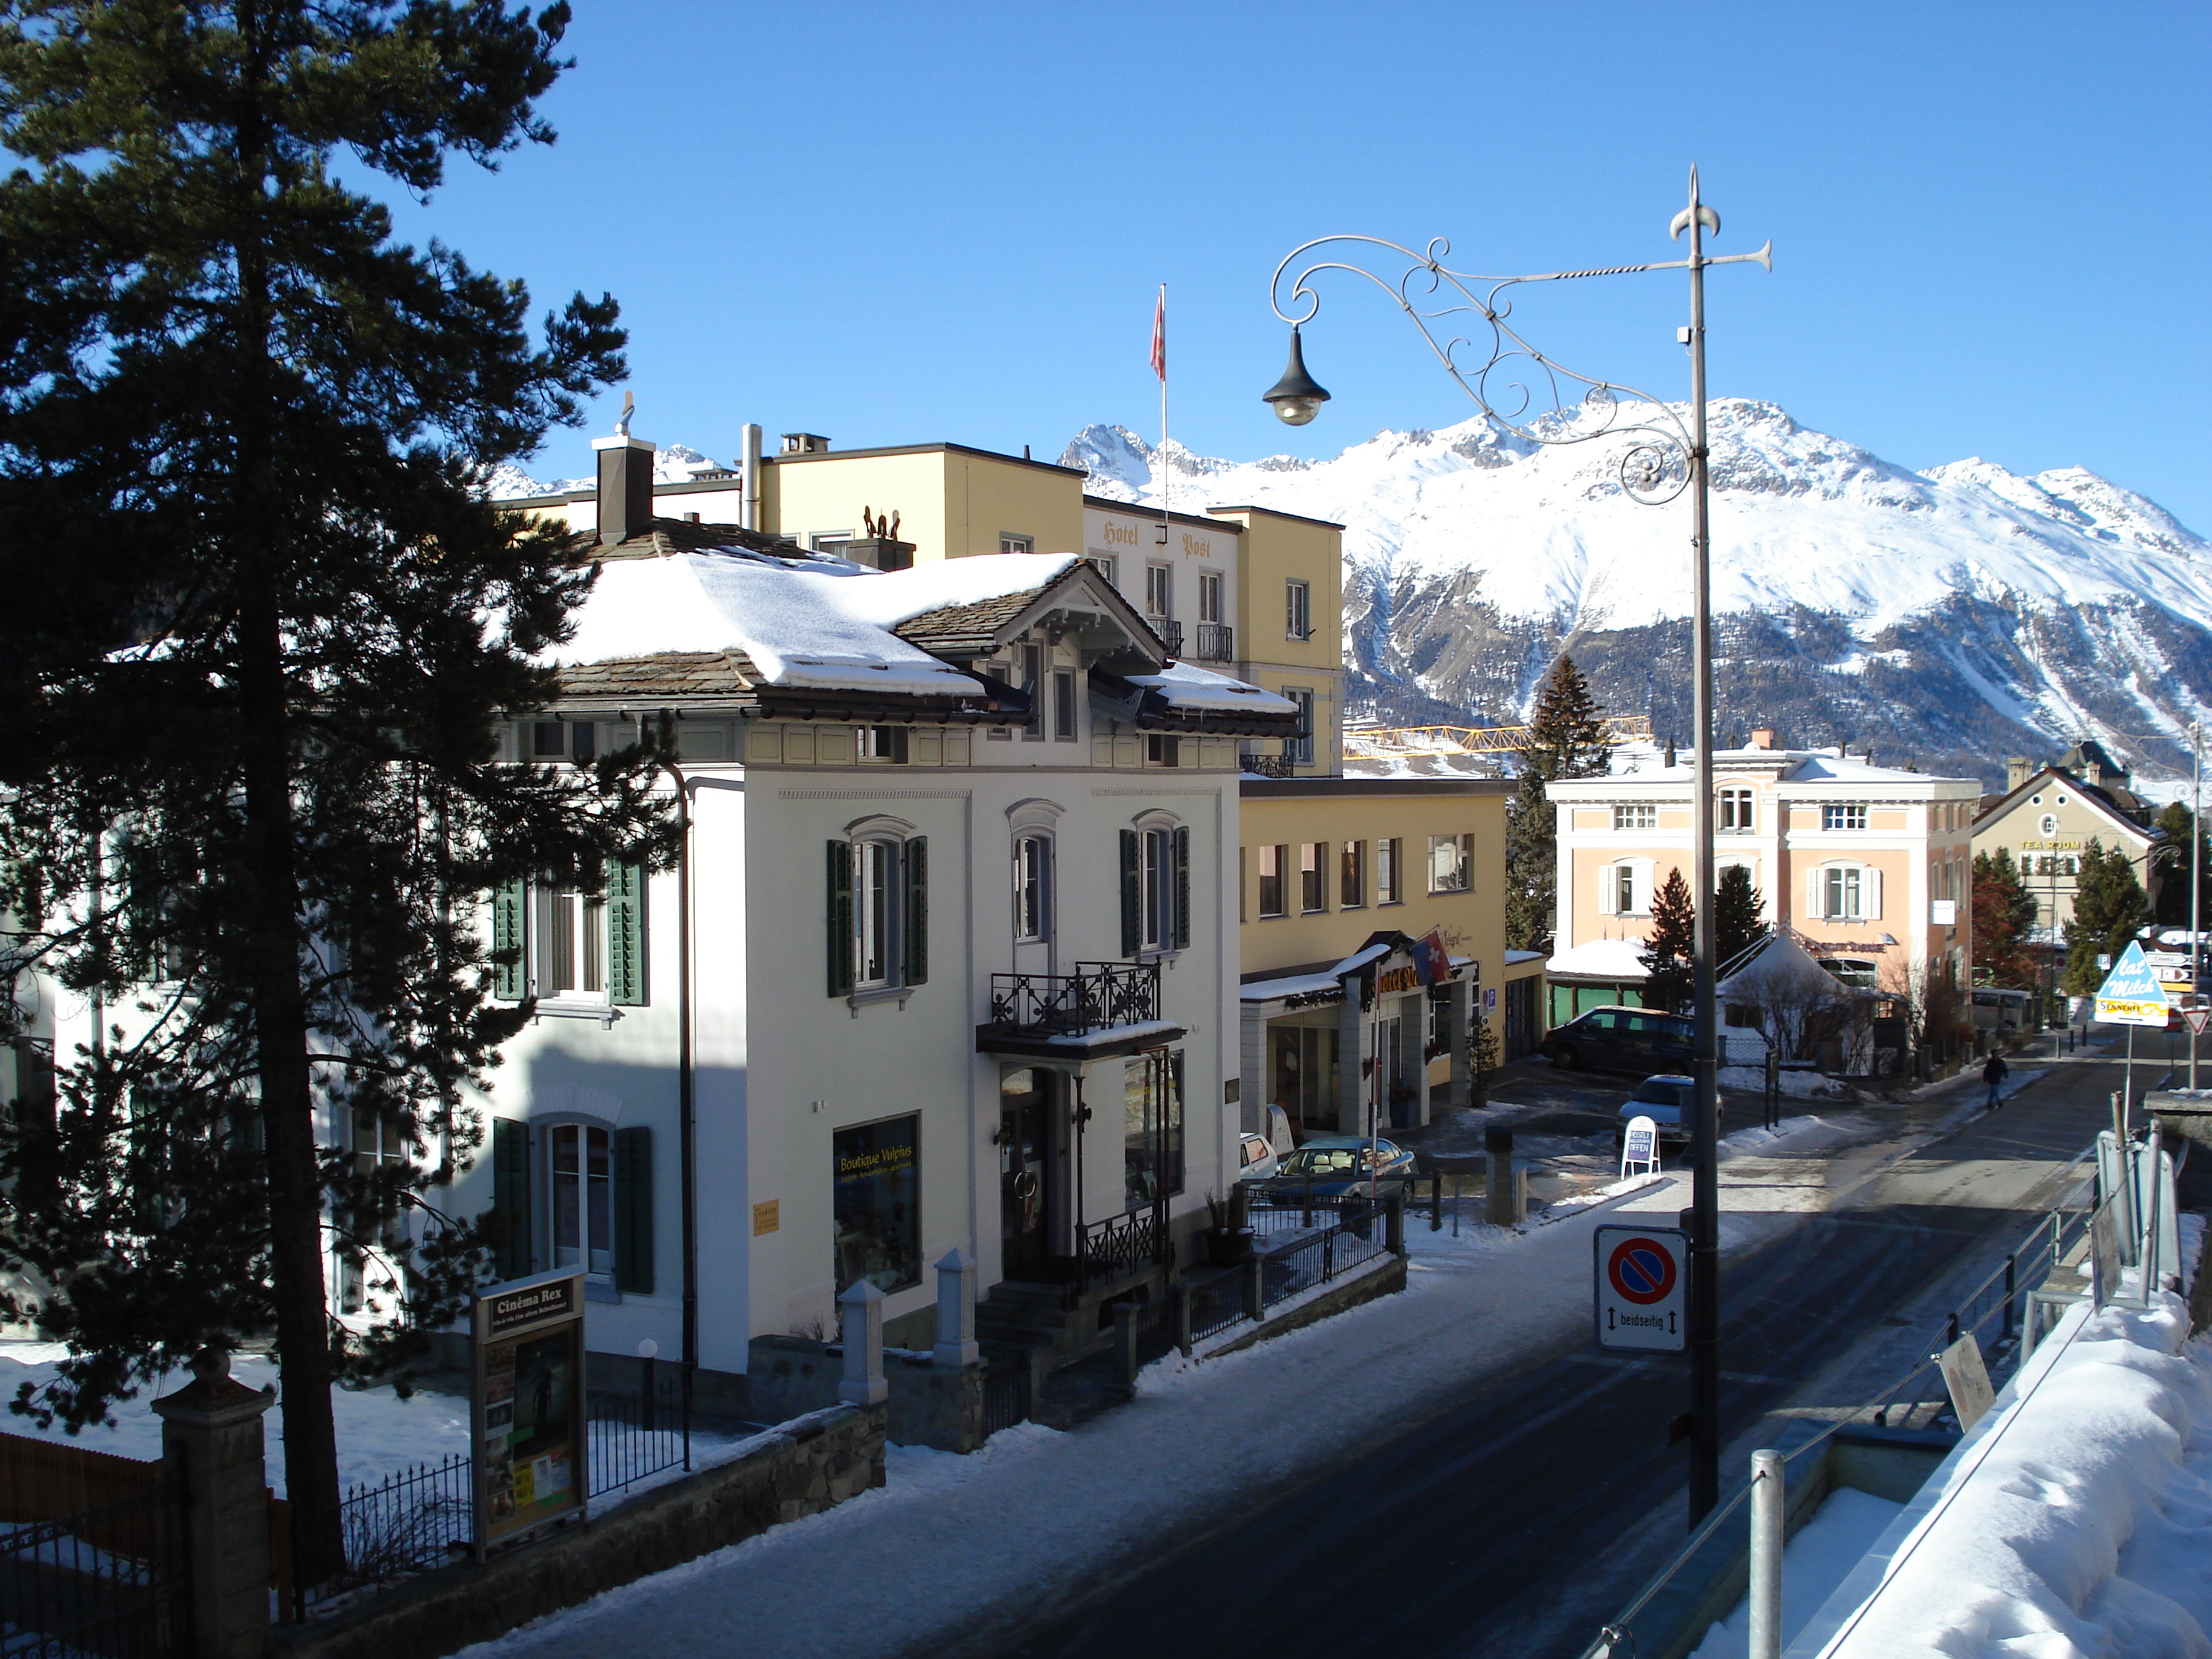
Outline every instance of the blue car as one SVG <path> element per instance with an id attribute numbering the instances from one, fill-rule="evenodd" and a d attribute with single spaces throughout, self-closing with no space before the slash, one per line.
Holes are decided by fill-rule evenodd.
<path id="1" fill-rule="evenodd" d="M 1686 1146 L 1691 1139 L 1689 1110 L 1694 1103 L 1695 1079 L 1683 1074 L 1661 1074 L 1647 1078 L 1618 1110 L 1615 1134 L 1616 1149 L 1625 1145 L 1626 1127 L 1631 1120 L 1639 1115 L 1652 1118 L 1661 1145 Z"/>
<path id="2" fill-rule="evenodd" d="M 1364 1195 L 1372 1188 L 1379 1197 L 1387 1198 L 1404 1191 L 1416 1171 L 1414 1154 L 1387 1139 L 1373 1140 L 1355 1135 L 1313 1135 L 1282 1158 L 1278 1175 L 1257 1185 L 1280 1201 L 1306 1194 L 1309 1178 L 1315 1198 Z"/>

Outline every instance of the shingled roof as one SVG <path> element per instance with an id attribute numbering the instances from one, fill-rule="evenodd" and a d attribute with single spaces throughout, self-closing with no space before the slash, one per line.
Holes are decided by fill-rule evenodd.
<path id="1" fill-rule="evenodd" d="M 665 700 L 745 696 L 758 679 L 757 670 L 743 651 L 731 649 L 719 652 L 671 653 L 563 666 L 560 671 L 561 694 L 564 700 L 629 699 L 648 698 Z"/>
<path id="2" fill-rule="evenodd" d="M 599 560 L 622 560 L 663 557 L 683 552 L 710 552 L 731 547 L 788 558 L 803 565 L 809 556 L 793 543 L 735 525 L 656 517 L 647 530 L 612 544 L 599 544 L 591 532 L 579 532 L 588 557 Z"/>

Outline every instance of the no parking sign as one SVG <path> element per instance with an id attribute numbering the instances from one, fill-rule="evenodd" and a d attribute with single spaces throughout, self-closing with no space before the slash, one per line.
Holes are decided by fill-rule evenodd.
<path id="1" fill-rule="evenodd" d="M 1605 1225 L 1595 1229 L 1594 1242 L 1596 1332 L 1601 1348 L 1645 1352 L 1682 1352 L 1686 1345 L 1684 1322 L 1687 1262 L 1686 1235 L 1679 1229 Z"/>

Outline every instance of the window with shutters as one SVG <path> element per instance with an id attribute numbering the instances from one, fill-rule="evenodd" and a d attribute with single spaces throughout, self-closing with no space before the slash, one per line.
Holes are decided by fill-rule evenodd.
<path id="1" fill-rule="evenodd" d="M 829 995 L 860 997 L 906 992 L 927 981 L 928 933 L 927 838 L 882 831 L 868 831 L 826 844 L 826 921 Z"/>
<path id="2" fill-rule="evenodd" d="M 599 890 L 514 882 L 498 890 L 492 898 L 495 996 L 510 1001 L 535 997 L 541 1014 L 604 1014 L 610 1007 L 645 1004 L 645 872 L 638 864 L 610 862 Z"/>
<path id="3" fill-rule="evenodd" d="M 610 1132 L 603 1127 L 569 1124 L 550 1128 L 552 1267 L 582 1266 L 592 1275 L 611 1277 L 613 1263 L 612 1153 Z"/>
<path id="4" fill-rule="evenodd" d="M 1814 867 L 1808 873 L 1807 900 L 1811 915 L 1819 921 L 1858 921 L 1880 920 L 1881 913 L 1881 873 L 1873 866 L 1855 862 L 1836 861 Z"/>
<path id="5" fill-rule="evenodd" d="M 1123 957 L 1131 959 L 1187 949 L 1189 943 L 1189 831 L 1170 822 L 1153 822 L 1121 831 Z"/>
<path id="6" fill-rule="evenodd" d="M 642 1126 L 617 1127 L 596 1121 L 495 1118 L 492 1127 L 493 1202 L 495 1272 L 507 1279 L 553 1267 L 581 1267 L 599 1290 L 647 1295 L 654 1290 L 653 1169 L 651 1128 Z"/>

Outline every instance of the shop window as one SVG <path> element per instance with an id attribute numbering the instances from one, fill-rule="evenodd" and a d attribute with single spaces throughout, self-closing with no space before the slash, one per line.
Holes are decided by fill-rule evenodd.
<path id="1" fill-rule="evenodd" d="M 641 866 L 616 860 L 606 865 L 599 891 L 510 882 L 495 892 L 492 908 L 495 957 L 495 995 L 507 1001 L 532 997 L 560 1002 L 594 1002 L 613 1006 L 639 1006 L 646 1002 L 644 966 L 645 880 Z"/>
<path id="2" fill-rule="evenodd" d="M 1431 894 L 1449 894 L 1472 890 L 1472 834 L 1430 837 L 1430 890 Z"/>
<path id="3" fill-rule="evenodd" d="M 919 1218 L 918 1114 L 836 1131 L 833 1136 L 833 1216 L 835 1282 L 838 1293 L 863 1279 L 888 1294 L 920 1283 L 921 1265 Z"/>
<path id="4" fill-rule="evenodd" d="M 1348 840 L 1341 845 L 1339 858 L 1340 908 L 1361 908 L 1365 903 L 1365 842 Z"/>
<path id="5" fill-rule="evenodd" d="M 872 835 L 852 840 L 832 840 L 827 843 L 827 929 L 828 989 L 831 996 L 909 988 L 927 981 L 928 922 L 927 838 Z"/>
<path id="6" fill-rule="evenodd" d="M 1285 914 L 1285 897 L 1284 872 L 1288 850 L 1286 845 L 1264 845 L 1258 848 L 1258 915 L 1262 918 L 1279 917 Z"/>
<path id="7" fill-rule="evenodd" d="M 1379 839 L 1376 844 L 1376 891 L 1377 905 L 1389 905 L 1402 902 L 1402 841 L 1398 838 Z"/>
<path id="8" fill-rule="evenodd" d="M 1052 842 L 1048 836 L 1021 836 L 1015 842 L 1014 872 L 1015 893 L 1015 937 L 1018 942 L 1043 942 L 1050 938 L 1051 908 Z"/>
<path id="9" fill-rule="evenodd" d="M 1184 1182 L 1183 1054 L 1179 1051 L 1139 1055 L 1125 1061 L 1125 1204 L 1130 1212 L 1146 1208 L 1182 1190 Z"/>
<path id="10" fill-rule="evenodd" d="M 1310 842 L 1300 844 L 1301 908 L 1307 915 L 1322 911 L 1326 908 L 1325 884 L 1327 862 L 1327 842 Z"/>

